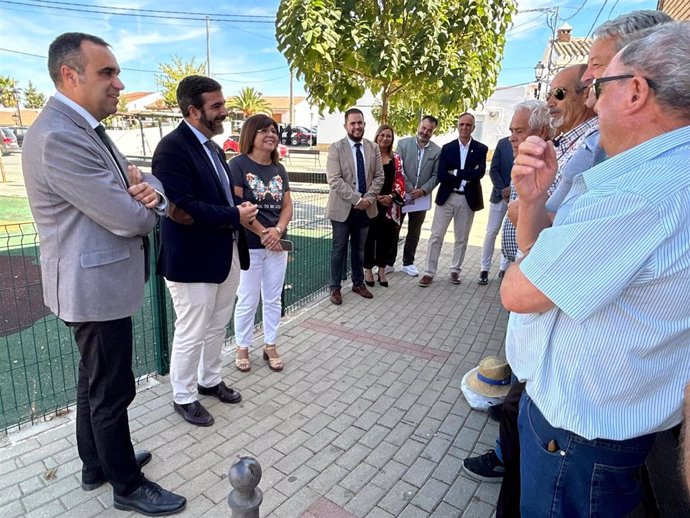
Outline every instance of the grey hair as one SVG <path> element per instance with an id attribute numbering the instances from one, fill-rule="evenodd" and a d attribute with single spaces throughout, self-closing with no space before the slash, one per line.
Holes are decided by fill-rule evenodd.
<path id="1" fill-rule="evenodd" d="M 596 29 L 593 34 L 595 39 L 606 39 L 611 38 L 615 39 L 615 50 L 619 51 L 629 43 L 634 40 L 646 35 L 645 33 L 635 34 L 637 33 L 648 30 L 659 25 L 673 21 L 671 17 L 663 12 L 655 10 L 638 10 L 625 14 L 621 15 L 614 19 L 605 22 Z"/>
<path id="2" fill-rule="evenodd" d="M 619 57 L 621 64 L 632 69 L 653 83 L 653 88 L 657 102 L 682 117 L 690 117 L 690 22 L 670 22 L 663 25 L 646 37 L 632 42 L 619 53 Z"/>
<path id="3" fill-rule="evenodd" d="M 529 127 L 531 131 L 539 131 L 543 128 L 550 128 L 550 118 L 547 103 L 541 100 L 535 99 L 528 99 L 517 104 L 514 109 L 514 115 L 522 111 L 530 111 L 530 116 L 528 122 Z"/>

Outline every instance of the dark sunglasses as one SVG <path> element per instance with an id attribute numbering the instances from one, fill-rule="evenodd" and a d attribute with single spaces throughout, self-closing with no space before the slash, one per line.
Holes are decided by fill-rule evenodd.
<path id="1" fill-rule="evenodd" d="M 547 102 L 552 96 L 554 96 L 556 100 L 561 101 L 565 99 L 567 91 L 567 89 L 562 87 L 558 87 L 546 93 L 545 98 Z"/>
<path id="2" fill-rule="evenodd" d="M 606 82 L 620 80 L 631 79 L 637 76 L 630 74 L 622 74 L 624 75 L 619 75 L 596 78 L 592 82 L 592 86 L 596 99 L 599 99 L 601 92 L 601 85 Z M 656 85 L 653 81 L 642 76 L 641 77 L 645 80 L 650 88 L 656 89 Z"/>

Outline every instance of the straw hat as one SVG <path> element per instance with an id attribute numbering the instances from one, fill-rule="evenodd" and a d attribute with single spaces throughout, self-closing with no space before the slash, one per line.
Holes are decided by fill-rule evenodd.
<path id="1" fill-rule="evenodd" d="M 473 369 L 468 373 L 466 381 L 470 389 L 478 394 L 492 398 L 502 398 L 506 396 L 510 388 L 511 380 L 511 371 L 510 367 L 505 359 L 493 356 L 487 356 L 480 361 L 479 366 Z"/>

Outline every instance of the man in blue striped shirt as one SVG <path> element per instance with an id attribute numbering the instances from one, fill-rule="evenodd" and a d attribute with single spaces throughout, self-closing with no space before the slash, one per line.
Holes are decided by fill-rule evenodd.
<path id="1" fill-rule="evenodd" d="M 507 356 L 516 376 L 527 383 L 519 415 L 522 478 L 521 515 L 531 518 L 571 516 L 622 517 L 634 509 L 642 496 L 638 475 L 657 433 L 680 423 L 683 388 L 690 379 L 690 201 L 690 175 L 687 170 L 690 143 L 690 23 L 670 23 L 621 50 L 594 84 L 600 125 L 600 144 L 610 159 L 575 177 L 551 227 L 544 229 L 546 193 L 556 173 L 555 149 L 534 136 L 521 145 L 512 174 L 520 201 L 517 237 L 523 257 L 507 271 L 501 290 L 502 302 L 511 312 Z M 536 243 L 522 240 L 538 232 Z"/>

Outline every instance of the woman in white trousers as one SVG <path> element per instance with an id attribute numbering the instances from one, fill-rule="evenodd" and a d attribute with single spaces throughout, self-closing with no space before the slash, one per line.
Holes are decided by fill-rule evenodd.
<path id="1" fill-rule="evenodd" d="M 229 162 L 235 195 L 258 206 L 258 215 L 247 227 L 247 238 L 250 254 L 250 269 L 241 271 L 234 321 L 237 349 L 235 363 L 238 370 L 245 372 L 250 371 L 249 348 L 252 342 L 255 318 L 260 296 L 262 301 L 264 339 L 263 356 L 271 370 L 282 371 L 284 364 L 276 348 L 277 337 L 281 314 L 281 296 L 287 263 L 287 253 L 281 243 L 293 213 L 288 177 L 284 167 L 279 162 L 278 146 L 279 136 L 277 123 L 267 115 L 259 114 L 248 118 L 242 128 L 240 138 L 240 154 Z"/>

